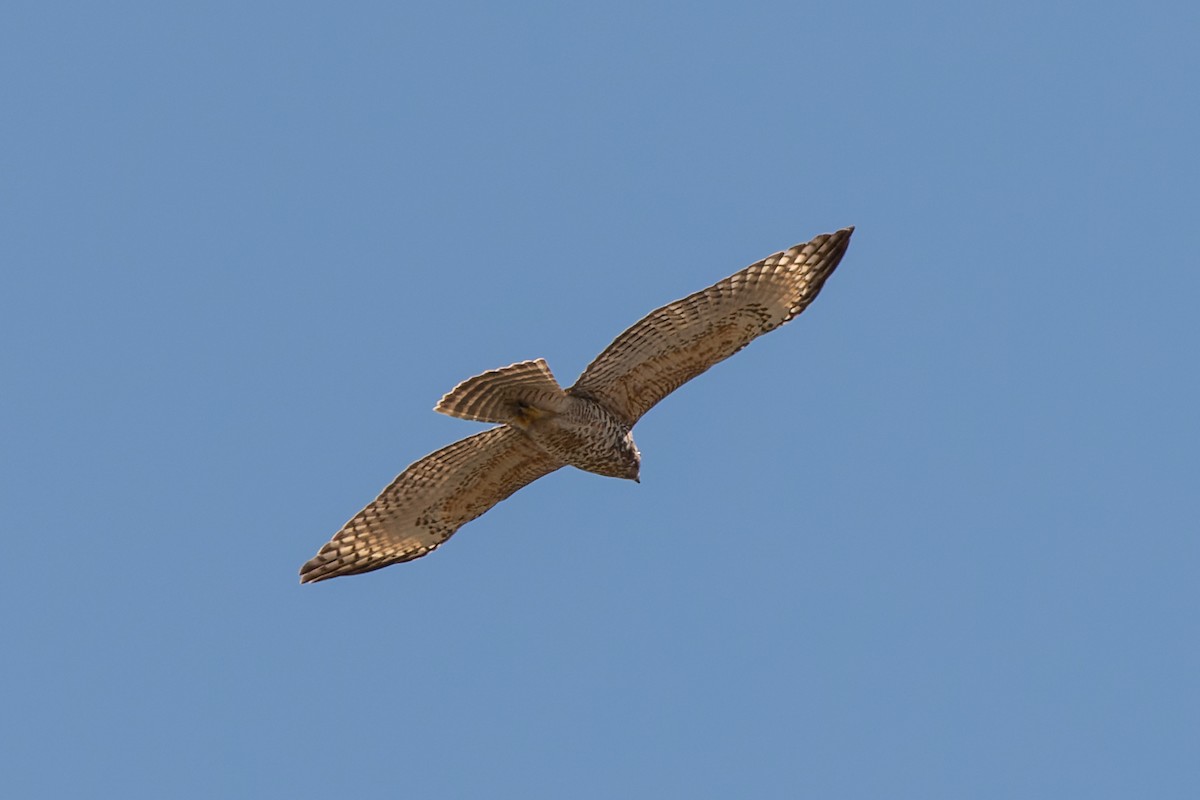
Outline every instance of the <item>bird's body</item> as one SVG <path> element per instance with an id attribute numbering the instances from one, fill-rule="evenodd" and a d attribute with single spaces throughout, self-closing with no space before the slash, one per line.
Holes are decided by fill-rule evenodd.
<path id="1" fill-rule="evenodd" d="M 638 480 L 640 468 L 640 455 L 634 443 L 630 426 L 595 401 L 586 398 L 568 394 L 565 409 L 560 413 L 525 412 L 524 418 L 513 423 L 548 453 L 565 464 L 604 476 Z"/>
<path id="2" fill-rule="evenodd" d="M 455 443 L 414 463 L 350 521 L 301 570 L 302 583 L 365 572 L 425 555 L 470 521 L 533 480 L 567 465 L 606 476 L 639 480 L 641 458 L 631 430 L 643 413 L 676 388 L 803 311 L 816 296 L 845 253 L 853 228 L 847 228 L 771 256 L 703 290 L 656 310 L 624 332 L 592 362 L 573 386 L 562 390 L 543 359 L 521 362 L 465 380 L 438 403 L 436 411 L 466 419 L 499 423 L 497 427 Z"/>

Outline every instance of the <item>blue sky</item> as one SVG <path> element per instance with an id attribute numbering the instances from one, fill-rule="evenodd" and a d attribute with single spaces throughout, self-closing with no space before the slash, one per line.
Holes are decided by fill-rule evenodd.
<path id="1" fill-rule="evenodd" d="M 1195 797 L 1200 790 L 1197 295 L 1199 13 L 1193 3 L 1017 3 L 1004 4 L 404 3 L 7 3 L 0 13 L 0 207 L 1 518 L 6 545 L 1 776 L 12 797 L 964 798 Z M 627 324 L 772 252 L 851 223 L 858 228 L 845 260 L 810 311 L 663 401 L 635 430 L 644 458 L 641 486 L 564 469 L 517 493 L 425 560 L 303 588 L 296 569 L 407 463 L 481 427 L 431 412 L 438 398 L 466 376 L 539 356 L 567 383 Z"/>

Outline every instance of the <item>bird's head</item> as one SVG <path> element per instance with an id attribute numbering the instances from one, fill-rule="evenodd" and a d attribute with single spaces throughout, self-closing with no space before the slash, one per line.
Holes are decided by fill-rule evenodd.
<path id="1" fill-rule="evenodd" d="M 631 432 L 626 432 L 621 442 L 620 448 L 624 464 L 626 468 L 625 472 L 621 477 L 640 483 L 640 471 L 641 459 L 640 452 L 635 443 Z"/>

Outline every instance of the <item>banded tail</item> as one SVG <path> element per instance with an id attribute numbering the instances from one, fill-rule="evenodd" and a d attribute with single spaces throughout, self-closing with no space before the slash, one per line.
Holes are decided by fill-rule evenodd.
<path id="1" fill-rule="evenodd" d="M 435 406 L 435 411 L 459 418 L 488 422 L 514 424 L 522 428 L 541 416 L 559 413 L 564 407 L 568 396 L 555 380 L 544 358 L 518 363 L 478 375 L 460 383 Z"/>

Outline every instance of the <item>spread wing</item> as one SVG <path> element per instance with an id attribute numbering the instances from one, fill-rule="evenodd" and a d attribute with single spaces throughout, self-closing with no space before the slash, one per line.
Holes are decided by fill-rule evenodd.
<path id="1" fill-rule="evenodd" d="M 518 429 L 502 425 L 467 438 L 435 452 L 409 466 L 371 503 L 356 515 L 300 570 L 301 583 L 366 572 L 423 556 L 442 544 L 462 525 L 479 516 L 522 487 L 562 466 Z"/>
<path id="2" fill-rule="evenodd" d="M 853 231 L 853 227 L 826 234 L 764 259 L 706 289 L 655 310 L 617 337 L 587 368 L 569 392 L 598 401 L 631 425 L 671 391 L 742 349 L 754 339 L 797 316 L 813 301 L 844 255 Z"/>

